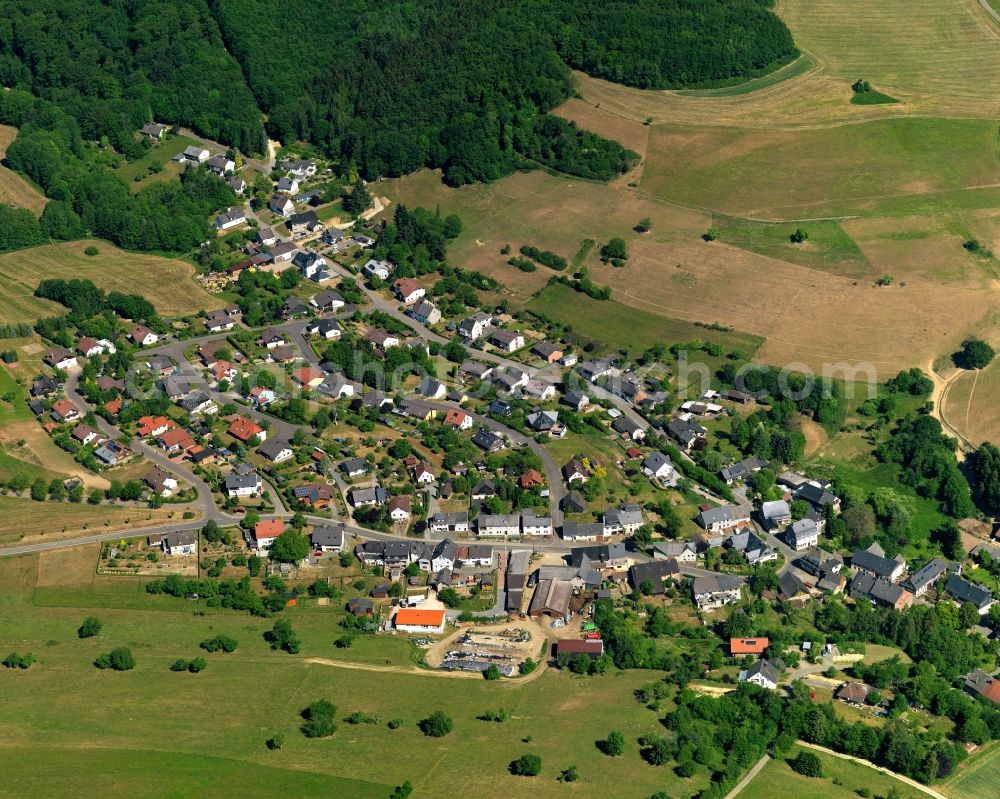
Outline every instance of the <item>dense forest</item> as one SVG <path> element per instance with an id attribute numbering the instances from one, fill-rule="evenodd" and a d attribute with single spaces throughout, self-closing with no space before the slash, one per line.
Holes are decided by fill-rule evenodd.
<path id="1" fill-rule="evenodd" d="M 105 135 L 117 150 L 134 157 L 133 131 L 154 119 L 192 127 L 203 135 L 236 145 L 248 152 L 262 151 L 264 144 L 261 116 L 237 63 L 226 51 L 217 25 L 205 0 L 128 0 L 0 0 L 0 84 L 21 88 L 41 98 L 53 101 L 76 119 L 85 138 L 97 139 Z"/>

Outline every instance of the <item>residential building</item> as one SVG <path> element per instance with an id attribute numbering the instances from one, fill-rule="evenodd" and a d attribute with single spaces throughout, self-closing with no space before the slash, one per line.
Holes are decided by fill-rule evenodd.
<path id="1" fill-rule="evenodd" d="M 804 518 L 796 521 L 787 528 L 784 534 L 786 541 L 790 547 L 796 551 L 801 551 L 818 546 L 819 528 L 812 519 Z"/>
<path id="2" fill-rule="evenodd" d="M 612 429 L 627 440 L 636 441 L 643 440 L 646 436 L 646 429 L 624 414 L 616 418 L 612 423 Z"/>
<path id="3" fill-rule="evenodd" d="M 565 521 L 562 528 L 562 539 L 569 541 L 600 541 L 604 539 L 605 535 L 604 523 L 592 523 Z"/>
<path id="4" fill-rule="evenodd" d="M 344 307 L 346 303 L 344 299 L 337 291 L 325 290 L 318 293 L 311 298 L 310 303 L 312 306 L 321 312 L 331 312 L 336 311 Z"/>
<path id="5" fill-rule="evenodd" d="M 431 325 L 438 323 L 442 317 L 439 308 L 433 303 L 425 299 L 421 299 L 407 312 L 413 319 L 422 324 Z"/>
<path id="6" fill-rule="evenodd" d="M 324 229 L 324 225 L 319 219 L 316 213 L 311 210 L 299 213 L 294 213 L 287 219 L 287 225 L 290 231 L 294 234 L 308 234 L 320 232 Z"/>
<path id="7" fill-rule="evenodd" d="M 688 541 L 666 541 L 654 543 L 651 548 L 653 558 L 657 560 L 666 559 L 674 559 L 680 564 L 686 564 L 695 563 L 697 559 L 697 548 L 694 542 Z"/>
<path id="8" fill-rule="evenodd" d="M 280 463 L 293 457 L 294 452 L 289 442 L 278 439 L 268 439 L 260 445 L 257 451 L 261 455 L 274 463 Z"/>
<path id="9" fill-rule="evenodd" d="M 516 332 L 504 329 L 500 329 L 493 332 L 489 340 L 489 342 L 504 352 L 511 353 L 515 352 L 525 346 L 524 336 Z"/>
<path id="10" fill-rule="evenodd" d="M 480 514 L 477 520 L 477 535 L 481 538 L 499 538 L 516 537 L 521 535 L 521 517 L 517 514 Z"/>
<path id="11" fill-rule="evenodd" d="M 402 632 L 430 634 L 443 634 L 445 625 L 446 615 L 445 609 L 435 610 L 427 610 L 411 608 L 400 608 L 396 613 L 393 619 L 395 629 Z"/>
<path id="12" fill-rule="evenodd" d="M 224 487 L 227 497 L 249 497 L 261 494 L 263 486 L 262 479 L 255 470 L 248 471 L 235 471 L 227 475 L 224 482 Z"/>
<path id="13" fill-rule="evenodd" d="M 542 516 L 537 514 L 532 510 L 526 510 L 521 515 L 521 528 L 522 534 L 526 537 L 544 537 L 553 535 L 553 525 L 551 516 Z"/>
<path id="14" fill-rule="evenodd" d="M 763 655 L 769 644 L 769 640 L 766 636 L 759 638 L 730 638 L 729 647 L 730 655 L 734 657 L 744 656 L 749 654 L 758 656 Z"/>
<path id="15" fill-rule="evenodd" d="M 260 442 L 266 441 L 267 435 L 266 431 L 250 418 L 240 415 L 232 416 L 231 422 L 227 430 L 228 434 L 245 444 L 256 436 Z"/>
<path id="16" fill-rule="evenodd" d="M 634 589 L 650 595 L 660 595 L 665 593 L 667 583 L 677 583 L 680 579 L 680 572 L 678 562 L 673 558 L 664 560 L 655 560 L 632 565 L 629 570 L 629 581 Z M 653 589 L 646 591 L 642 590 L 649 587 L 650 583 Z"/>
<path id="17" fill-rule="evenodd" d="M 610 508 L 604 511 L 603 517 L 604 531 L 605 535 L 623 534 L 628 535 L 633 534 L 645 523 L 640 505 L 635 503 L 628 503 L 619 508 Z"/>
<path id="18" fill-rule="evenodd" d="M 911 591 L 915 597 L 919 597 L 926 593 L 933 584 L 948 572 L 948 564 L 940 558 L 934 558 L 923 567 L 909 576 L 903 584 L 906 589 Z"/>
<path id="19" fill-rule="evenodd" d="M 695 602 L 700 610 L 713 610 L 739 601 L 742 583 L 736 576 L 725 574 L 716 574 L 712 575 L 699 575 L 692 580 L 692 589 Z"/>
<path id="20" fill-rule="evenodd" d="M 393 496 L 389 501 L 386 509 L 390 519 L 396 523 L 401 523 L 409 520 L 411 513 L 410 497 L 404 495 Z"/>
<path id="21" fill-rule="evenodd" d="M 48 350 L 43 357 L 43 362 L 51 368 L 63 370 L 68 370 L 76 367 L 78 363 L 76 356 L 71 352 L 64 348 L 58 347 Z"/>
<path id="22" fill-rule="evenodd" d="M 139 346 L 149 346 L 158 343 L 158 336 L 146 327 L 139 325 L 135 325 L 132 329 L 129 336 L 133 343 Z"/>
<path id="23" fill-rule="evenodd" d="M 974 584 L 963 579 L 956 574 L 952 574 L 945 583 L 945 591 L 954 601 L 960 605 L 967 603 L 973 604 L 981 615 L 986 614 L 994 604 L 995 600 L 991 592 L 982 586 Z"/>
<path id="24" fill-rule="evenodd" d="M 458 334 L 469 341 L 474 341 L 478 340 L 487 334 L 493 324 L 493 320 L 492 316 L 480 311 L 467 318 L 460 322 L 457 328 Z"/>
<path id="25" fill-rule="evenodd" d="M 188 556 L 197 554 L 197 546 L 198 536 L 195 531 L 172 531 L 163 535 L 161 542 L 161 546 L 165 555 L 170 556 Z"/>
<path id="26" fill-rule="evenodd" d="M 269 201 L 268 207 L 272 212 L 286 218 L 290 217 L 294 212 L 295 207 L 293 202 L 290 197 L 279 194 L 274 194 Z"/>
<path id="27" fill-rule="evenodd" d="M 342 551 L 345 545 L 347 537 L 345 527 L 341 525 L 333 526 L 324 525 L 315 527 L 310 534 L 310 540 L 313 551 L 327 553 L 338 553 Z"/>
<path id="28" fill-rule="evenodd" d="M 695 520 L 703 529 L 715 532 L 721 532 L 745 525 L 750 523 L 749 513 L 745 509 L 731 505 L 726 505 L 715 508 L 705 508 L 698 515 Z"/>
<path id="29" fill-rule="evenodd" d="M 781 674 L 773 661 L 760 659 L 749 668 L 741 671 L 738 678 L 740 682 L 749 682 L 769 690 L 776 690 L 778 683 Z"/>
<path id="30" fill-rule="evenodd" d="M 231 229 L 240 225 L 244 225 L 247 221 L 245 211 L 240 207 L 235 208 L 230 208 L 216 217 L 214 224 L 217 230 L 222 231 Z"/>
<path id="31" fill-rule="evenodd" d="M 392 264 L 385 260 L 380 260 L 370 259 L 364 266 L 362 271 L 365 276 L 369 278 L 376 277 L 384 281 L 388 280 L 393 268 Z"/>
<path id="32" fill-rule="evenodd" d="M 703 445 L 707 437 L 707 429 L 693 422 L 689 418 L 677 417 L 668 422 L 667 432 L 686 452 Z"/>
<path id="33" fill-rule="evenodd" d="M 892 560 L 885 557 L 881 552 L 881 548 L 876 549 L 877 544 L 865 550 L 859 550 L 854 553 L 851 560 L 851 566 L 858 572 L 868 574 L 876 578 L 884 579 L 892 583 L 898 582 L 905 571 L 905 564 L 899 560 Z"/>
<path id="34" fill-rule="evenodd" d="M 253 547 L 260 553 L 264 553 L 269 552 L 274 542 L 284 531 L 284 522 L 282 518 L 270 520 L 262 520 L 257 522 L 251 534 Z"/>
<path id="35" fill-rule="evenodd" d="M 720 471 L 720 476 L 726 483 L 731 485 L 734 483 L 748 479 L 751 475 L 767 465 L 767 463 L 754 456 L 749 457 L 724 468 Z"/>
<path id="36" fill-rule="evenodd" d="M 470 429 L 474 423 L 474 418 L 462 410 L 456 409 L 449 409 L 446 414 L 443 420 L 443 424 L 450 426 L 460 431 Z"/>
<path id="37" fill-rule="evenodd" d="M 532 348 L 532 353 L 539 357 L 547 363 L 551 364 L 557 362 L 564 354 L 563 349 L 557 345 L 547 341 L 542 341 L 535 344 Z"/>
<path id="38" fill-rule="evenodd" d="M 777 530 L 782 528 L 791 523 L 792 519 L 789 504 L 784 500 L 776 500 L 762 503 L 761 510 L 761 515 L 764 527 L 768 530 Z"/>
<path id="39" fill-rule="evenodd" d="M 866 598 L 875 604 L 902 610 L 910 606 L 913 600 L 913 593 L 890 581 L 867 572 L 860 572 L 851 581 L 849 592 L 850 596 L 855 599 Z"/>
<path id="40" fill-rule="evenodd" d="M 469 523 L 469 517 L 467 512 L 440 512 L 432 515 L 428 521 L 428 527 L 432 532 L 441 533 L 468 533 L 470 528 Z"/>

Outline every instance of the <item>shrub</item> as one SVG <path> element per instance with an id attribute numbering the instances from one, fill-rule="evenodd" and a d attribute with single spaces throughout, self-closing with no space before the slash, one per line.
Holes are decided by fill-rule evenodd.
<path id="1" fill-rule="evenodd" d="M 279 750 L 282 748 L 284 741 L 284 735 L 280 733 L 274 733 L 265 741 L 266 745 L 269 750 Z"/>
<path id="2" fill-rule="evenodd" d="M 451 732 L 454 727 L 453 721 L 443 710 L 436 710 L 426 718 L 420 721 L 418 726 L 425 735 L 431 737 L 443 737 Z"/>
<path id="3" fill-rule="evenodd" d="M 565 782 L 574 782 L 580 779 L 576 765 L 572 765 L 562 771 L 560 775 L 560 781 Z"/>
<path id="4" fill-rule="evenodd" d="M 614 237 L 601 247 L 601 259 L 606 262 L 614 260 L 626 260 L 628 257 L 625 241 L 619 237 Z"/>
<path id="5" fill-rule="evenodd" d="M 85 618 L 83 622 L 77 631 L 78 637 L 84 639 L 97 636 L 101 632 L 102 626 L 102 622 L 96 617 L 90 616 Z"/>
<path id="6" fill-rule="evenodd" d="M 658 736 L 648 736 L 643 741 L 644 747 L 641 754 L 644 759 L 652 765 L 659 766 L 667 762 L 671 756 L 669 745 L 665 739 Z"/>
<path id="7" fill-rule="evenodd" d="M 490 710 L 485 712 L 478 717 L 481 720 L 492 722 L 503 723 L 509 718 L 509 713 L 504 708 L 500 708 L 495 711 Z"/>
<path id="8" fill-rule="evenodd" d="M 484 679 L 488 681 L 499 680 L 501 676 L 501 672 L 496 664 L 491 664 L 483 673 Z"/>
<path id="9" fill-rule="evenodd" d="M 200 647 L 209 652 L 215 652 L 222 651 L 228 653 L 234 652 L 237 648 L 238 644 L 237 640 L 229 636 L 223 635 L 219 635 L 211 639 L 207 639 L 201 642 Z"/>
<path id="10" fill-rule="evenodd" d="M 389 799 L 407 799 L 412 793 L 413 789 L 411 784 L 409 781 L 405 781 L 402 785 L 396 787 L 391 795 Z"/>
<path id="11" fill-rule="evenodd" d="M 188 667 L 188 661 L 181 659 L 176 659 L 170 666 L 170 670 L 174 672 L 180 672 L 187 671 Z"/>
<path id="12" fill-rule="evenodd" d="M 963 342 L 962 347 L 955 359 L 958 366 L 968 369 L 981 369 L 988 365 L 995 356 L 995 351 L 988 343 L 976 338 L 970 338 Z"/>
<path id="13" fill-rule="evenodd" d="M 802 243 L 808 239 L 808 234 L 804 229 L 798 228 L 791 234 L 790 234 L 789 238 L 792 243 Z"/>
<path id="14" fill-rule="evenodd" d="M 90 245 L 84 249 L 84 254 L 88 256 L 95 256 L 99 255 L 99 250 L 96 246 Z"/>
<path id="15" fill-rule="evenodd" d="M 207 664 L 204 658 L 199 656 L 193 659 L 188 665 L 188 671 L 192 673 L 198 673 L 206 668 Z"/>
<path id="16" fill-rule="evenodd" d="M 540 756 L 532 754 L 524 754 L 510 764 L 510 770 L 512 774 L 520 776 L 536 776 L 540 773 L 542 764 Z"/>
<path id="17" fill-rule="evenodd" d="M 387 727 L 390 729 L 395 730 L 401 727 L 404 722 L 400 719 L 392 719 L 387 722 Z"/>
<path id="18" fill-rule="evenodd" d="M 327 700 L 318 700 L 303 710 L 301 715 L 305 720 L 301 728 L 304 735 L 309 738 L 328 737 L 336 731 L 335 717 L 336 711 L 334 705 Z"/>
<path id="19" fill-rule="evenodd" d="M 532 673 L 537 668 L 538 664 L 536 661 L 529 657 L 520 663 L 518 668 L 520 675 L 526 675 Z"/>
<path id="20" fill-rule="evenodd" d="M 126 671 L 135 668 L 135 658 L 129 649 L 125 647 L 117 647 L 109 653 L 99 655 L 95 662 L 95 666 L 100 669 L 110 669 L 116 671 Z"/>
<path id="21" fill-rule="evenodd" d="M 711 228 L 704 233 L 703 233 L 701 238 L 705 241 L 709 242 L 717 240 L 719 235 L 717 229 Z"/>
<path id="22" fill-rule="evenodd" d="M 17 652 L 11 652 L 2 662 L 3 666 L 9 669 L 20 669 L 25 670 L 31 667 L 36 660 L 33 654 L 30 652 L 20 656 Z"/>
<path id="23" fill-rule="evenodd" d="M 788 761 L 789 766 L 798 773 L 808 777 L 822 777 L 822 764 L 818 756 L 811 752 L 802 750 L 794 758 Z"/>
<path id="24" fill-rule="evenodd" d="M 625 738 L 623 734 L 616 730 L 612 730 L 603 743 L 602 751 L 609 756 L 616 757 L 622 755 L 625 749 Z"/>
<path id="25" fill-rule="evenodd" d="M 285 651 L 291 654 L 297 654 L 300 650 L 300 641 L 295 634 L 290 622 L 286 620 L 278 620 L 274 624 L 271 630 L 264 633 L 265 640 L 269 642 L 272 649 Z"/>

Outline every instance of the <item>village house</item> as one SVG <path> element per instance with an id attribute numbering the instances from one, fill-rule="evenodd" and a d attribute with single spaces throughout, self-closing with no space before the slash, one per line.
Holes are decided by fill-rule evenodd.
<path id="1" fill-rule="evenodd" d="M 171 455 L 177 455 L 185 453 L 195 446 L 195 442 L 188 431 L 182 428 L 173 428 L 157 436 L 156 440 L 159 447 Z"/>
<path id="2" fill-rule="evenodd" d="M 784 537 L 789 546 L 796 551 L 800 551 L 818 546 L 819 528 L 813 519 L 805 518 L 797 520 L 793 523 L 785 530 Z"/>
<path id="3" fill-rule="evenodd" d="M 125 462 L 130 459 L 133 455 L 132 451 L 127 447 L 114 439 L 108 439 L 94 450 L 94 456 L 106 466 L 113 467 Z"/>
<path id="4" fill-rule="evenodd" d="M 484 312 L 480 311 L 463 320 L 458 324 L 457 331 L 460 336 L 469 341 L 476 341 L 483 337 L 491 327 L 493 323 L 493 317 Z"/>
<path id="5" fill-rule="evenodd" d="M 400 345 L 400 340 L 398 336 L 389 333 L 383 330 L 372 328 L 365 333 L 364 339 L 372 343 L 375 347 L 383 352 L 392 347 L 396 347 Z"/>
<path id="6" fill-rule="evenodd" d="M 790 508 L 788 504 L 785 500 L 775 500 L 762 503 L 761 510 L 761 516 L 763 525 L 766 530 L 778 530 L 791 523 L 792 518 Z"/>
<path id="7" fill-rule="evenodd" d="M 169 128 L 165 125 L 157 123 L 147 123 L 140 130 L 141 134 L 146 137 L 155 142 L 161 141 L 164 137 Z"/>
<path id="8" fill-rule="evenodd" d="M 504 448 L 504 439 L 499 435 L 492 432 L 484 427 L 481 427 L 474 435 L 471 442 L 486 453 L 492 453 L 500 451 Z"/>
<path id="9" fill-rule="evenodd" d="M 912 606 L 913 594 L 909 591 L 887 579 L 877 577 L 870 573 L 862 571 L 852 579 L 849 590 L 849 594 L 853 599 L 866 598 L 874 604 L 901 610 Z"/>
<path id="10" fill-rule="evenodd" d="M 906 589 L 910 591 L 918 598 L 927 592 L 932 585 L 948 572 L 948 564 L 940 558 L 934 558 L 920 569 L 909 576 L 903 585 Z"/>
<path id="11" fill-rule="evenodd" d="M 490 365 L 472 360 L 465 360 L 460 364 L 458 372 L 460 377 L 467 380 L 487 380 L 492 374 L 494 367 Z"/>
<path id="12" fill-rule="evenodd" d="M 345 528 L 341 525 L 335 526 L 324 525 L 314 527 L 310 534 L 310 543 L 314 552 L 331 553 L 339 553 L 344 549 L 347 537 Z"/>
<path id="13" fill-rule="evenodd" d="M 490 343 L 506 353 L 513 353 L 525 346 L 524 336 L 516 332 L 504 329 L 494 331 L 489 339 Z"/>
<path id="14" fill-rule="evenodd" d="M 226 182 L 237 195 L 242 195 L 246 191 L 247 185 L 246 181 L 238 175 L 232 175 L 227 178 Z"/>
<path id="15" fill-rule="evenodd" d="M 293 213 L 288 219 L 286 224 L 292 234 L 310 234 L 320 232 L 324 229 L 324 225 L 319 219 L 315 211 L 308 210 L 300 213 Z"/>
<path id="16" fill-rule="evenodd" d="M 53 403 L 51 414 L 52 418 L 57 422 L 67 422 L 77 420 L 80 416 L 79 410 L 71 403 L 65 399 L 60 399 Z"/>
<path id="17" fill-rule="evenodd" d="M 603 541 L 605 534 L 604 524 L 600 522 L 581 522 L 565 521 L 561 530 L 562 538 L 567 541 Z"/>
<path id="18" fill-rule="evenodd" d="M 199 415 L 213 415 L 218 412 L 218 408 L 214 401 L 206 394 L 199 392 L 194 392 L 179 400 L 178 405 L 190 414 L 194 416 Z"/>
<path id="19" fill-rule="evenodd" d="M 364 266 L 362 270 L 363 274 L 368 278 L 377 278 L 383 281 L 387 281 L 393 269 L 393 265 L 389 261 L 370 259 Z"/>
<path id="20" fill-rule="evenodd" d="M 480 514 L 477 520 L 477 535 L 481 538 L 504 538 L 521 536 L 521 517 L 517 514 Z"/>
<path id="21" fill-rule="evenodd" d="M 741 671 L 738 678 L 740 682 L 749 682 L 769 690 L 776 690 L 780 676 L 780 672 L 773 661 L 760 659 L 749 668 Z"/>
<path id="22" fill-rule="evenodd" d="M 731 505 L 726 505 L 715 508 L 705 508 L 698 515 L 695 520 L 703 529 L 714 532 L 722 532 L 748 524 L 750 520 L 749 513 L 744 509 Z"/>
<path id="23" fill-rule="evenodd" d="M 465 533 L 469 532 L 469 517 L 467 512 L 439 512 L 432 515 L 428 521 L 428 527 L 432 532 L 439 533 Z"/>
<path id="24" fill-rule="evenodd" d="M 344 299 L 338 292 L 330 290 L 320 291 L 310 299 L 310 304 L 320 312 L 334 312 L 344 307 L 346 303 Z"/>
<path id="25" fill-rule="evenodd" d="M 758 536 L 748 527 L 739 530 L 727 539 L 724 544 L 725 547 L 737 551 L 745 557 L 749 565 L 754 566 L 761 563 L 778 561 L 778 553 Z"/>
<path id="26" fill-rule="evenodd" d="M 729 654 L 733 657 L 741 657 L 747 655 L 762 656 L 769 645 L 769 640 L 766 636 L 760 638 L 730 638 L 729 645 Z"/>
<path id="27" fill-rule="evenodd" d="M 604 531 L 605 535 L 613 535 L 617 534 L 632 535 L 643 525 L 644 521 L 641 506 L 635 503 L 628 503 L 619 508 L 610 508 L 604 511 L 603 517 Z"/>
<path id="28" fill-rule="evenodd" d="M 251 468 L 234 471 L 226 476 L 224 483 L 224 487 L 227 497 L 251 497 L 261 494 L 263 485 L 260 475 Z"/>
<path id="29" fill-rule="evenodd" d="M 970 603 L 975 606 L 980 615 L 986 614 L 994 604 L 995 600 L 991 592 L 986 588 L 976 585 L 961 578 L 957 574 L 952 574 L 945 583 L 945 592 L 959 605 Z"/>
<path id="30" fill-rule="evenodd" d="M 197 554 L 197 546 L 198 536 L 195 531 L 172 531 L 162 535 L 161 544 L 164 554 L 171 557 L 176 556 L 189 556 Z"/>
<path id="31" fill-rule="evenodd" d="M 664 541 L 655 543 L 651 547 L 652 557 L 657 560 L 664 559 L 673 559 L 682 564 L 688 564 L 697 562 L 697 548 L 693 541 Z"/>
<path id="32" fill-rule="evenodd" d="M 76 356 L 71 352 L 64 348 L 59 347 L 48 350 L 43 357 L 43 362 L 53 369 L 68 370 L 76 367 L 78 363 Z"/>
<path id="33" fill-rule="evenodd" d="M 132 328 L 129 336 L 133 343 L 138 346 L 149 346 L 157 343 L 159 339 L 157 335 L 147 328 L 138 324 Z"/>
<path id="34" fill-rule="evenodd" d="M 290 217 L 294 212 L 295 207 L 293 202 L 290 197 L 279 194 L 274 194 L 269 201 L 268 207 L 272 212 L 286 218 Z"/>
<path id="35" fill-rule="evenodd" d="M 294 267 L 298 269 L 304 278 L 320 284 L 333 276 L 327 268 L 328 263 L 325 257 L 312 250 L 300 250 L 294 257 L 292 262 Z"/>
<path id="36" fill-rule="evenodd" d="M 692 590 L 695 602 L 700 610 L 713 610 L 739 601 L 741 590 L 741 582 L 737 577 L 727 574 L 716 574 L 712 575 L 699 575 L 692 580 Z"/>
<path id="37" fill-rule="evenodd" d="M 667 424 L 667 433 L 686 451 L 690 451 L 703 445 L 707 438 L 707 429 L 693 422 L 688 418 L 676 417 Z"/>
<path id="38" fill-rule="evenodd" d="M 251 419 L 241 415 L 235 415 L 231 420 L 227 433 L 235 438 L 242 443 L 246 444 L 255 437 L 262 443 L 267 439 L 267 431 Z"/>
<path id="39" fill-rule="evenodd" d="M 85 424 L 77 424 L 71 432 L 71 437 L 79 443 L 85 446 L 95 440 L 98 436 L 97 432 Z"/>
<path id="40" fill-rule="evenodd" d="M 280 518 L 270 520 L 261 520 L 256 523 L 251 534 L 251 543 L 253 548 L 260 554 L 269 554 L 274 542 L 284 531 L 284 520 Z"/>
<path id="41" fill-rule="evenodd" d="M 261 455 L 274 463 L 281 463 L 293 457 L 294 452 L 290 444 L 286 441 L 274 439 L 267 439 L 257 450 Z"/>
<path id="42" fill-rule="evenodd" d="M 395 523 L 403 523 L 409 520 L 411 513 L 411 507 L 410 498 L 405 495 L 398 495 L 392 497 L 389 501 L 387 507 L 387 512 L 390 519 Z"/>
<path id="43" fill-rule="evenodd" d="M 669 487 L 676 486 L 680 477 L 670 458 L 660 451 L 654 451 L 647 456 L 643 462 L 642 467 L 643 472 L 647 477 L 657 480 L 662 484 Z"/>
<path id="44" fill-rule="evenodd" d="M 535 511 L 529 509 L 524 511 L 521 515 L 521 527 L 522 535 L 526 537 L 549 537 L 553 535 L 553 525 L 551 517 L 538 515 Z"/>
<path id="45" fill-rule="evenodd" d="M 408 315 L 416 321 L 422 324 L 431 325 L 438 323 L 442 317 L 439 308 L 433 303 L 425 299 L 420 299 L 412 308 L 407 311 Z"/>
<path id="46" fill-rule="evenodd" d="M 542 341 L 535 344 L 532 348 L 531 352 L 549 364 L 557 362 L 564 354 L 563 349 L 557 345 L 547 341 Z"/>
<path id="47" fill-rule="evenodd" d="M 881 548 L 876 543 L 864 550 L 858 550 L 852 555 L 851 566 L 860 573 L 867 574 L 873 577 L 886 580 L 891 583 L 897 583 L 903 575 L 905 570 L 905 564 L 901 559 L 895 560 L 886 558 Z"/>
<path id="48" fill-rule="evenodd" d="M 574 481 L 585 482 L 590 478 L 589 471 L 578 458 L 573 458 L 562 467 L 562 472 L 563 478 L 568 485 Z"/>
<path id="49" fill-rule="evenodd" d="M 230 208 L 216 217 L 214 224 L 217 230 L 222 231 L 228 230 L 238 226 L 246 224 L 247 220 L 245 212 L 240 206 L 235 208 Z"/>
<path id="50" fill-rule="evenodd" d="M 399 278 L 392 285 L 396 298 L 405 305 L 410 305 L 418 301 L 426 295 L 426 291 L 414 278 Z"/>
<path id="51" fill-rule="evenodd" d="M 150 436 L 158 436 L 170 429 L 174 424 L 164 416 L 144 416 L 139 418 L 138 422 L 137 435 L 142 438 Z"/>
<path id="52" fill-rule="evenodd" d="M 568 389 L 560 401 L 577 412 L 581 412 L 590 405 L 590 398 L 584 393 L 574 389 Z"/>
<path id="53" fill-rule="evenodd" d="M 333 340 L 341 338 L 342 334 L 342 329 L 339 323 L 334 319 L 320 319 L 309 323 L 305 329 L 307 333 L 317 335 L 321 338 L 327 340 Z"/>
<path id="54" fill-rule="evenodd" d="M 747 480 L 752 474 L 758 472 L 768 464 L 755 456 L 742 460 L 723 468 L 720 472 L 720 476 L 727 484 L 731 485 L 738 482 Z"/>
<path id="55" fill-rule="evenodd" d="M 393 620 L 395 629 L 402 632 L 429 634 L 443 634 L 447 613 L 444 609 L 436 610 L 428 610 L 409 608 L 400 608 L 396 613 Z"/>
<path id="56" fill-rule="evenodd" d="M 202 147 L 190 146 L 173 158 L 173 160 L 183 163 L 188 163 L 197 165 L 206 162 L 210 156 L 210 152 Z"/>
<path id="57" fill-rule="evenodd" d="M 113 343 L 105 339 L 96 340 L 89 337 L 82 337 L 79 341 L 77 347 L 78 353 L 88 358 L 103 354 L 114 354 L 117 350 Z"/>
<path id="58" fill-rule="evenodd" d="M 666 559 L 634 564 L 629 569 L 629 581 L 634 590 L 641 591 L 651 585 L 652 589 L 648 591 L 649 595 L 655 596 L 664 594 L 668 583 L 677 583 L 680 579 L 680 573 L 678 562 L 673 559 Z"/>
<path id="59" fill-rule="evenodd" d="M 289 195 L 296 194 L 299 190 L 300 185 L 297 178 L 286 176 L 279 179 L 275 185 L 276 192 Z"/>
<path id="60" fill-rule="evenodd" d="M 204 324 L 208 332 L 219 332 L 232 329 L 235 323 L 231 317 L 223 311 L 218 310 L 209 312 L 205 315 Z"/>
<path id="61" fill-rule="evenodd" d="M 612 424 L 612 429 L 627 440 L 636 441 L 643 440 L 646 436 L 646 429 L 623 414 L 614 420 Z"/>
<path id="62" fill-rule="evenodd" d="M 460 431 L 470 429 L 474 424 L 474 418 L 467 413 L 458 409 L 448 409 L 442 423 Z"/>
<path id="63" fill-rule="evenodd" d="M 317 166 L 314 160 L 299 159 L 282 161 L 278 166 L 279 171 L 284 171 L 289 175 L 298 179 L 302 180 L 309 177 L 315 176 L 317 172 Z"/>

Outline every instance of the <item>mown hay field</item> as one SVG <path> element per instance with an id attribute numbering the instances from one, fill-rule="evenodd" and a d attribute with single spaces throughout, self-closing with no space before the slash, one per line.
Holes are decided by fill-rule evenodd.
<path id="1" fill-rule="evenodd" d="M 39 189 L 17 173 L 5 166 L 0 166 L 0 203 L 9 204 L 32 211 L 36 216 L 40 214 L 47 200 Z M 7 148 L 16 137 L 18 132 L 17 128 L 6 125 L 0 125 L 0 161 L 4 158 Z"/>
<path id="2" fill-rule="evenodd" d="M 162 315 L 178 315 L 194 313 L 199 310 L 221 307 L 222 301 L 196 285 L 193 280 L 194 267 L 185 261 L 146 254 L 126 252 L 106 242 L 85 240 L 41 246 L 0 255 L 0 322 L 35 321 L 37 317 L 65 312 L 57 304 L 34 297 L 33 292 L 41 280 L 48 278 L 87 278 L 106 290 L 141 294 L 153 303 Z M 100 252 L 96 257 L 83 254 L 88 246 L 96 246 Z"/>

